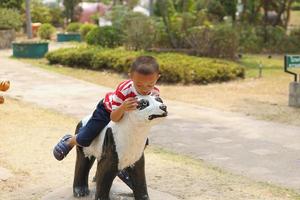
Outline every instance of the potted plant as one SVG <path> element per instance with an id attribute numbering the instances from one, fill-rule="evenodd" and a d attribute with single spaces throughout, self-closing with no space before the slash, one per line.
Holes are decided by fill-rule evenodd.
<path id="1" fill-rule="evenodd" d="M 81 24 L 79 23 L 71 23 L 67 26 L 66 31 L 67 32 L 62 33 L 58 33 L 57 36 L 57 41 L 59 42 L 76 41 L 80 42 L 81 40 L 81 35 L 79 31 L 81 26 Z"/>
<path id="2" fill-rule="evenodd" d="M 45 40 L 33 41 L 28 40 L 30 41 L 26 41 L 14 42 L 12 43 L 13 51 L 13 55 L 14 57 L 23 58 L 42 58 L 48 52 L 48 48 L 49 42 Z"/>
<path id="3" fill-rule="evenodd" d="M 1 8 L 0 9 L 0 49 L 6 48 L 10 48 L 11 46 L 12 41 L 15 39 L 15 30 L 19 29 L 21 27 L 22 23 L 20 15 L 17 11 L 11 9 Z"/>

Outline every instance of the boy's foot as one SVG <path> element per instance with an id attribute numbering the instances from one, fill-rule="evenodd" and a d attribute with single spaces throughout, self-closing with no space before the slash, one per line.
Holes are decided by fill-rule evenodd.
<path id="1" fill-rule="evenodd" d="M 65 135 L 54 148 L 53 153 L 53 154 L 56 159 L 60 161 L 64 159 L 70 151 L 72 149 L 71 145 L 70 147 L 67 141 L 74 136 L 70 135 Z"/>

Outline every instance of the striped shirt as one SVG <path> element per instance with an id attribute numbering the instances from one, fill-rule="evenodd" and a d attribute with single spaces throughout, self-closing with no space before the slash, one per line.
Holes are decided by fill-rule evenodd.
<path id="1" fill-rule="evenodd" d="M 138 93 L 135 88 L 132 80 L 127 80 L 122 82 L 118 85 L 118 86 L 115 92 L 111 92 L 107 93 L 104 99 L 104 103 L 106 110 L 110 112 L 113 110 L 117 109 L 127 98 L 131 97 L 135 97 L 139 94 Z M 156 87 L 154 87 L 151 91 L 149 95 L 155 96 L 159 96 L 159 89 Z"/>

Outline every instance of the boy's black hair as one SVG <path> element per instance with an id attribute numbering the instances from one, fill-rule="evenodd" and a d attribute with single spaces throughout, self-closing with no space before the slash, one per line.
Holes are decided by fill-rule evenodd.
<path id="1" fill-rule="evenodd" d="M 151 56 L 140 56 L 138 57 L 137 57 L 133 63 L 132 63 L 130 71 L 131 73 L 133 72 L 137 72 L 144 75 L 149 75 L 155 73 L 159 73 L 159 66 L 155 58 Z"/>

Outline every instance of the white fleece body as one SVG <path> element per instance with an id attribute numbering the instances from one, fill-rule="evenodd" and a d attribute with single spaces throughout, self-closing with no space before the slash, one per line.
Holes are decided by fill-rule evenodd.
<path id="1" fill-rule="evenodd" d="M 99 162 L 100 158 L 101 160 L 102 148 L 107 128 L 111 128 L 113 135 L 116 147 L 116 153 L 117 151 L 119 161 L 118 165 L 119 171 L 133 164 L 140 159 L 144 150 L 145 144 L 149 133 L 150 125 L 149 123 L 142 123 L 137 124 L 135 123 L 129 122 L 129 117 L 128 119 L 125 115 L 122 120 L 118 123 L 110 122 L 105 129 L 103 129 L 99 136 L 93 141 L 89 147 L 82 148 L 86 156 L 95 156 Z"/>
<path id="2" fill-rule="evenodd" d="M 147 96 L 143 96 L 139 98 L 149 101 L 149 106 L 142 110 L 138 110 L 126 112 L 120 121 L 116 123 L 111 121 L 101 132 L 93 141 L 89 147 L 84 147 L 83 149 L 84 153 L 87 157 L 92 156 L 96 157 L 99 162 L 101 158 L 103 144 L 105 137 L 107 128 L 111 128 L 112 130 L 114 140 L 119 161 L 118 165 L 118 169 L 121 170 L 127 167 L 132 165 L 141 158 L 144 151 L 145 146 L 149 133 L 151 127 L 161 121 L 162 118 L 157 118 L 153 120 L 148 120 L 149 116 L 154 115 L 161 115 L 165 113 L 165 111 L 161 110 L 160 107 L 163 103 L 155 100 L 155 97 Z M 82 125 L 85 126 L 91 115 L 82 120 Z"/>

